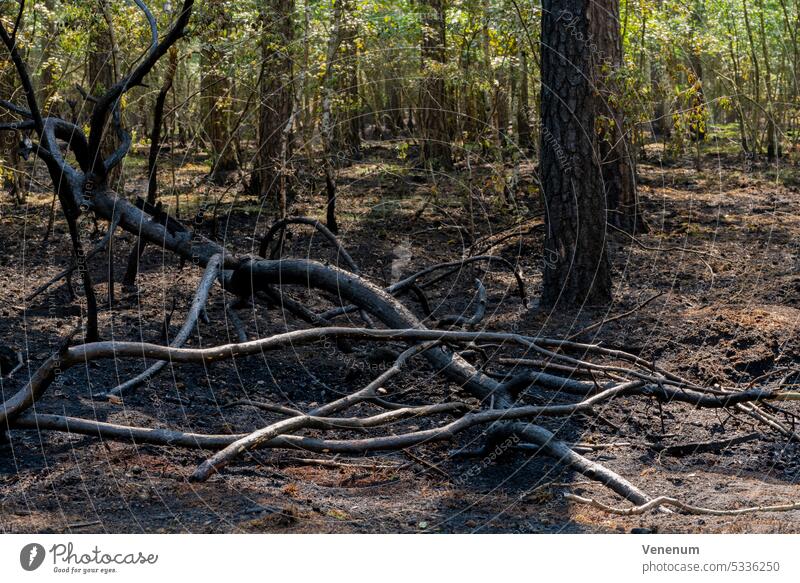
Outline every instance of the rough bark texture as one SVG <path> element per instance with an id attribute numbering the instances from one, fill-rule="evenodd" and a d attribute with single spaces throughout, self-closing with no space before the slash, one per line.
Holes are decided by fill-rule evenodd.
<path id="1" fill-rule="evenodd" d="M 423 160 L 434 168 L 452 169 L 452 158 L 447 110 L 448 111 L 445 80 L 442 69 L 445 65 L 445 49 L 446 45 L 445 26 L 445 0 L 424 0 L 421 7 L 423 11 L 422 20 L 423 33 L 421 54 L 423 67 L 421 84 L 419 118 L 420 131 L 423 142 Z"/>
<path id="2" fill-rule="evenodd" d="M 230 130 L 231 122 L 231 106 L 232 96 L 231 77 L 225 69 L 225 54 L 212 43 L 204 43 L 201 57 L 202 77 L 201 104 L 206 135 L 211 153 L 211 179 L 217 183 L 223 183 L 231 173 L 237 170 L 239 166 Z M 208 27 L 216 31 L 217 39 L 223 42 L 230 25 L 229 16 L 209 3 L 206 16 Z"/>
<path id="3" fill-rule="evenodd" d="M 592 78 L 592 56 L 588 45 L 589 33 L 589 0 L 544 1 L 542 18 L 541 177 L 545 207 L 546 229 L 542 304 L 546 306 L 562 305 L 601 304 L 611 300 L 610 268 L 606 248 L 606 208 L 599 165 L 593 148 L 596 116 L 594 92 L 590 82 Z"/>
<path id="4" fill-rule="evenodd" d="M 111 4 L 109 0 L 99 0 L 93 4 L 93 25 L 90 32 L 89 45 L 89 53 L 87 63 L 87 79 L 89 83 L 88 92 L 93 96 L 101 95 L 116 83 L 118 76 L 117 62 L 118 50 L 114 29 L 111 25 Z M 108 115 L 105 125 L 100 153 L 102 159 L 108 158 L 119 146 L 120 142 Z M 107 177 L 108 187 L 119 191 L 124 188 L 121 163 L 110 171 Z M 88 103 L 85 107 L 86 111 L 92 111 L 92 105 Z"/>
<path id="5" fill-rule="evenodd" d="M 260 92 L 258 140 L 258 150 L 251 182 L 251 189 L 253 193 L 261 196 L 278 206 L 277 201 L 279 196 L 283 131 L 291 116 L 293 93 L 293 71 L 292 60 L 289 52 L 294 35 L 292 17 L 294 10 L 294 0 L 270 0 L 261 7 L 262 31 L 261 44 L 262 66 Z"/>
<path id="6" fill-rule="evenodd" d="M 22 133 L 9 131 L 0 134 L 0 181 L 3 191 L 7 193 L 13 198 L 20 202 L 24 199 L 24 184 L 22 178 L 23 167 L 18 148 Z M 0 95 L 5 99 L 11 98 L 15 92 L 15 73 L 10 60 L 5 59 L 0 64 Z M 12 113 L 2 109 L 0 113 L 0 123 L 14 121 L 15 117 Z"/>
<path id="7" fill-rule="evenodd" d="M 353 15 L 355 8 L 352 0 L 336 0 L 335 4 L 334 17 L 337 21 L 337 49 L 335 58 L 332 64 L 332 81 L 334 85 L 335 93 L 332 105 L 333 124 L 332 145 L 339 161 L 345 164 L 352 160 L 358 160 L 361 156 L 361 138 L 360 131 L 361 125 L 358 74 L 358 57 L 357 44 L 358 28 Z"/>
<path id="8" fill-rule="evenodd" d="M 624 93 L 619 85 L 618 74 L 623 64 L 623 57 L 619 21 L 619 0 L 596 0 L 591 2 L 589 15 L 590 37 L 597 50 L 591 50 L 594 62 L 597 103 L 597 122 L 598 154 L 602 164 L 603 187 L 606 193 L 609 221 L 615 226 L 629 233 L 641 232 L 645 229 L 638 201 L 635 180 L 634 156 L 626 132 L 626 122 L 623 110 L 615 100 Z"/>

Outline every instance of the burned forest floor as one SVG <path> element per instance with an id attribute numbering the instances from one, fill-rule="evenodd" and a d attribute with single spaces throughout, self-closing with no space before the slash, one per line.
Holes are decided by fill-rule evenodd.
<path id="1" fill-rule="evenodd" d="M 488 310 L 481 329 L 566 338 L 593 324 L 633 311 L 578 336 L 579 340 L 627 350 L 697 382 L 740 389 L 780 382 L 772 370 L 800 368 L 800 192 L 793 162 L 751 164 L 732 154 L 707 152 L 698 171 L 692 161 L 662 162 L 654 145 L 639 163 L 639 190 L 649 231 L 631 238 L 612 231 L 609 245 L 615 282 L 613 305 L 556 313 L 537 307 L 542 261 L 542 215 L 531 163 L 522 164 L 520 187 L 513 205 L 504 199 L 500 179 L 489 165 L 458 166 L 452 173 L 432 175 L 414 167 L 413 146 L 368 141 L 363 159 L 338 170 L 340 239 L 369 280 L 383 286 L 434 263 L 458 260 L 467 253 L 499 255 L 521 266 L 532 303 L 523 307 L 510 272 L 474 264 L 426 289 L 435 318 L 475 310 L 475 278 L 482 278 L 488 292 Z M 256 450 L 200 485 L 186 479 L 209 452 L 123 443 L 61 433 L 13 430 L 10 443 L 0 445 L 0 532 L 268 532 L 272 533 L 431 532 L 577 533 L 588 532 L 800 532 L 800 511 L 729 516 L 648 513 L 624 518 L 563 499 L 564 491 L 586 495 L 618 506 L 624 504 L 602 487 L 527 448 L 505 447 L 487 457 L 452 455 L 480 444 L 480 430 L 405 451 L 351 457 L 282 450 Z M 672 495 L 690 504 L 723 509 L 794 502 L 800 499 L 800 445 L 737 411 L 707 410 L 623 397 L 598 408 L 592 416 L 540 420 L 566 442 L 598 447 L 585 455 L 619 473 L 651 495 Z M 145 370 L 145 360 L 99 361 L 70 369 L 36 406 L 37 411 L 129 424 L 208 433 L 248 432 L 280 417 L 236 401 L 267 401 L 305 410 L 369 383 L 386 365 L 386 355 L 374 345 L 357 343 L 352 354 L 322 343 L 209 365 L 173 365 L 131 394 L 111 402 L 91 397 Z M 62 280 L 30 302 L 25 297 L 70 263 L 69 237 L 59 216 L 47 242 L 44 238 L 52 197 L 40 170 L 24 205 L 0 200 L 0 344 L 23 354 L 26 365 L 1 383 L 4 397 L 12 394 L 80 321 L 81 307 Z M 148 246 L 135 288 L 119 284 L 134 237 L 118 231 L 113 246 L 116 283 L 114 305 L 108 303 L 108 255 L 102 252 L 90 262 L 101 306 L 100 325 L 102 338 L 164 343 L 181 327 L 202 271 Z M 239 181 L 217 187 L 207 182 L 205 159 L 174 155 L 163 162 L 161 199 L 170 212 L 236 253 L 258 253 L 258 239 L 268 228 L 275 212 L 244 192 Z M 458 391 L 420 359 L 386 388 L 403 403 L 420 404 L 450 400 Z M 231 299 L 217 285 L 188 347 L 210 346 L 237 341 L 224 307 Z M 251 339 L 309 325 L 259 299 L 237 311 Z M 288 214 L 324 219 L 324 181 L 299 173 Z M 337 262 L 327 243 L 307 227 L 291 227 L 283 255 Z M 139 151 L 126 162 L 126 197 L 145 196 L 144 155 Z M 293 287 L 293 297 L 319 312 L 332 305 L 327 299 Z M 798 403 L 786 403 L 778 414 L 792 427 Z M 106 225 L 87 225 L 86 240 L 101 240 Z M 741 437 L 733 446 L 710 448 L 693 446 Z M 433 420 L 411 420 L 404 427 L 428 427 Z M 338 321 L 360 327 L 357 313 Z M 413 298 L 402 300 L 419 314 Z"/>

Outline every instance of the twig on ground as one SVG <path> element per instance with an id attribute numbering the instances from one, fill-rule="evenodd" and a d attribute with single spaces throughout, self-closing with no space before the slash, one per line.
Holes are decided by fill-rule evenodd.
<path id="1" fill-rule="evenodd" d="M 606 512 L 613 514 L 625 516 L 638 515 L 663 506 L 671 506 L 692 514 L 701 515 L 734 516 L 764 512 L 786 512 L 800 509 L 800 502 L 769 506 L 758 506 L 726 510 L 701 507 L 688 504 L 678 499 L 667 496 L 660 496 L 640 505 L 626 508 L 619 508 L 608 505 L 591 498 L 587 498 L 569 493 L 564 493 L 564 498 L 571 501 L 590 505 Z"/>
<path id="2" fill-rule="evenodd" d="M 196 292 L 185 321 L 178 333 L 169 346 L 178 348 L 184 345 L 192 333 L 208 299 L 209 292 L 217 277 L 222 264 L 222 255 L 215 255 L 209 262 Z M 119 396 L 137 387 L 152 378 L 165 367 L 168 361 L 162 360 L 154 364 L 141 374 L 117 386 L 104 394 L 98 395 L 97 398 L 115 396 Z"/>
<path id="3" fill-rule="evenodd" d="M 666 292 L 659 292 L 643 302 L 640 303 L 632 309 L 618 315 L 604 319 L 585 328 L 567 337 L 568 340 L 573 340 L 578 337 L 593 330 L 601 327 L 608 323 L 630 316 L 656 299 L 664 295 Z"/>

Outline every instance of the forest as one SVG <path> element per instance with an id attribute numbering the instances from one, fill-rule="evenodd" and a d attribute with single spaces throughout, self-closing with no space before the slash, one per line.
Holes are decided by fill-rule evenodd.
<path id="1" fill-rule="evenodd" d="M 800 1 L 782 0 L 0 0 L 0 446 L 0 532 L 17 533 L 422 533 L 794 533 L 800 512 L 800 341 Z"/>

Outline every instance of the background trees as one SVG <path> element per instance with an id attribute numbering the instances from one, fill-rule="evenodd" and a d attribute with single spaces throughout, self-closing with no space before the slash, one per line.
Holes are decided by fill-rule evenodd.
<path id="1" fill-rule="evenodd" d="M 152 149 L 148 166 L 163 173 L 172 171 L 158 160 L 169 151 L 206 165 L 210 180 L 270 201 L 270 212 L 284 217 L 296 192 L 324 193 L 330 226 L 336 227 L 335 202 L 342 195 L 340 172 L 362 155 L 363 141 L 384 139 L 420 168 L 447 171 L 488 164 L 495 178 L 484 189 L 498 206 L 520 213 L 537 205 L 552 179 L 554 146 L 565 152 L 578 143 L 551 122 L 554 114 L 540 90 L 564 63 L 546 63 L 539 32 L 546 21 L 539 6 L 518 0 L 363 0 L 272 0 L 268 2 L 224 0 L 200 4 L 186 43 L 157 65 L 146 86 L 134 87 L 118 106 L 122 126 L 130 130 L 137 149 Z M 635 186 L 637 159 L 675 160 L 690 154 L 701 165 L 700 148 L 714 143 L 720 152 L 754 161 L 793 161 L 798 143 L 798 40 L 799 6 L 795 0 L 702 0 L 689 3 L 675 0 L 595 0 L 585 5 L 591 13 L 583 41 L 573 25 L 564 40 L 594 48 L 588 68 L 594 112 L 589 131 L 601 173 L 599 186 L 606 198 L 602 211 L 611 226 L 634 234 L 645 229 Z M 91 1 L 36 0 L 24 9 L 41 16 L 25 19 L 17 40 L 35 64 L 35 84 L 47 109 L 84 124 L 93 107 L 93 98 L 137 61 L 135 56 L 119 47 L 142 46 L 149 34 L 132 4 Z M 24 194 L 26 170 L 18 158 L 20 135 L 7 134 L 0 149 L 3 188 L 15 197 Z M 152 13 L 165 26 L 175 9 L 170 0 L 155 0 Z M 537 170 L 534 188 L 520 184 L 520 169 L 528 159 Z M 107 156 L 120 143 L 117 133 L 105 132 L 102 153 Z M 14 97 L 18 89 L 2 69 L 0 79 L 5 97 Z M 14 21 L 16 3 L 3 3 L 4 19 Z M 112 180 L 121 191 L 121 165 L 114 168 Z M 176 196 L 173 212 L 180 214 L 180 196 Z"/>

